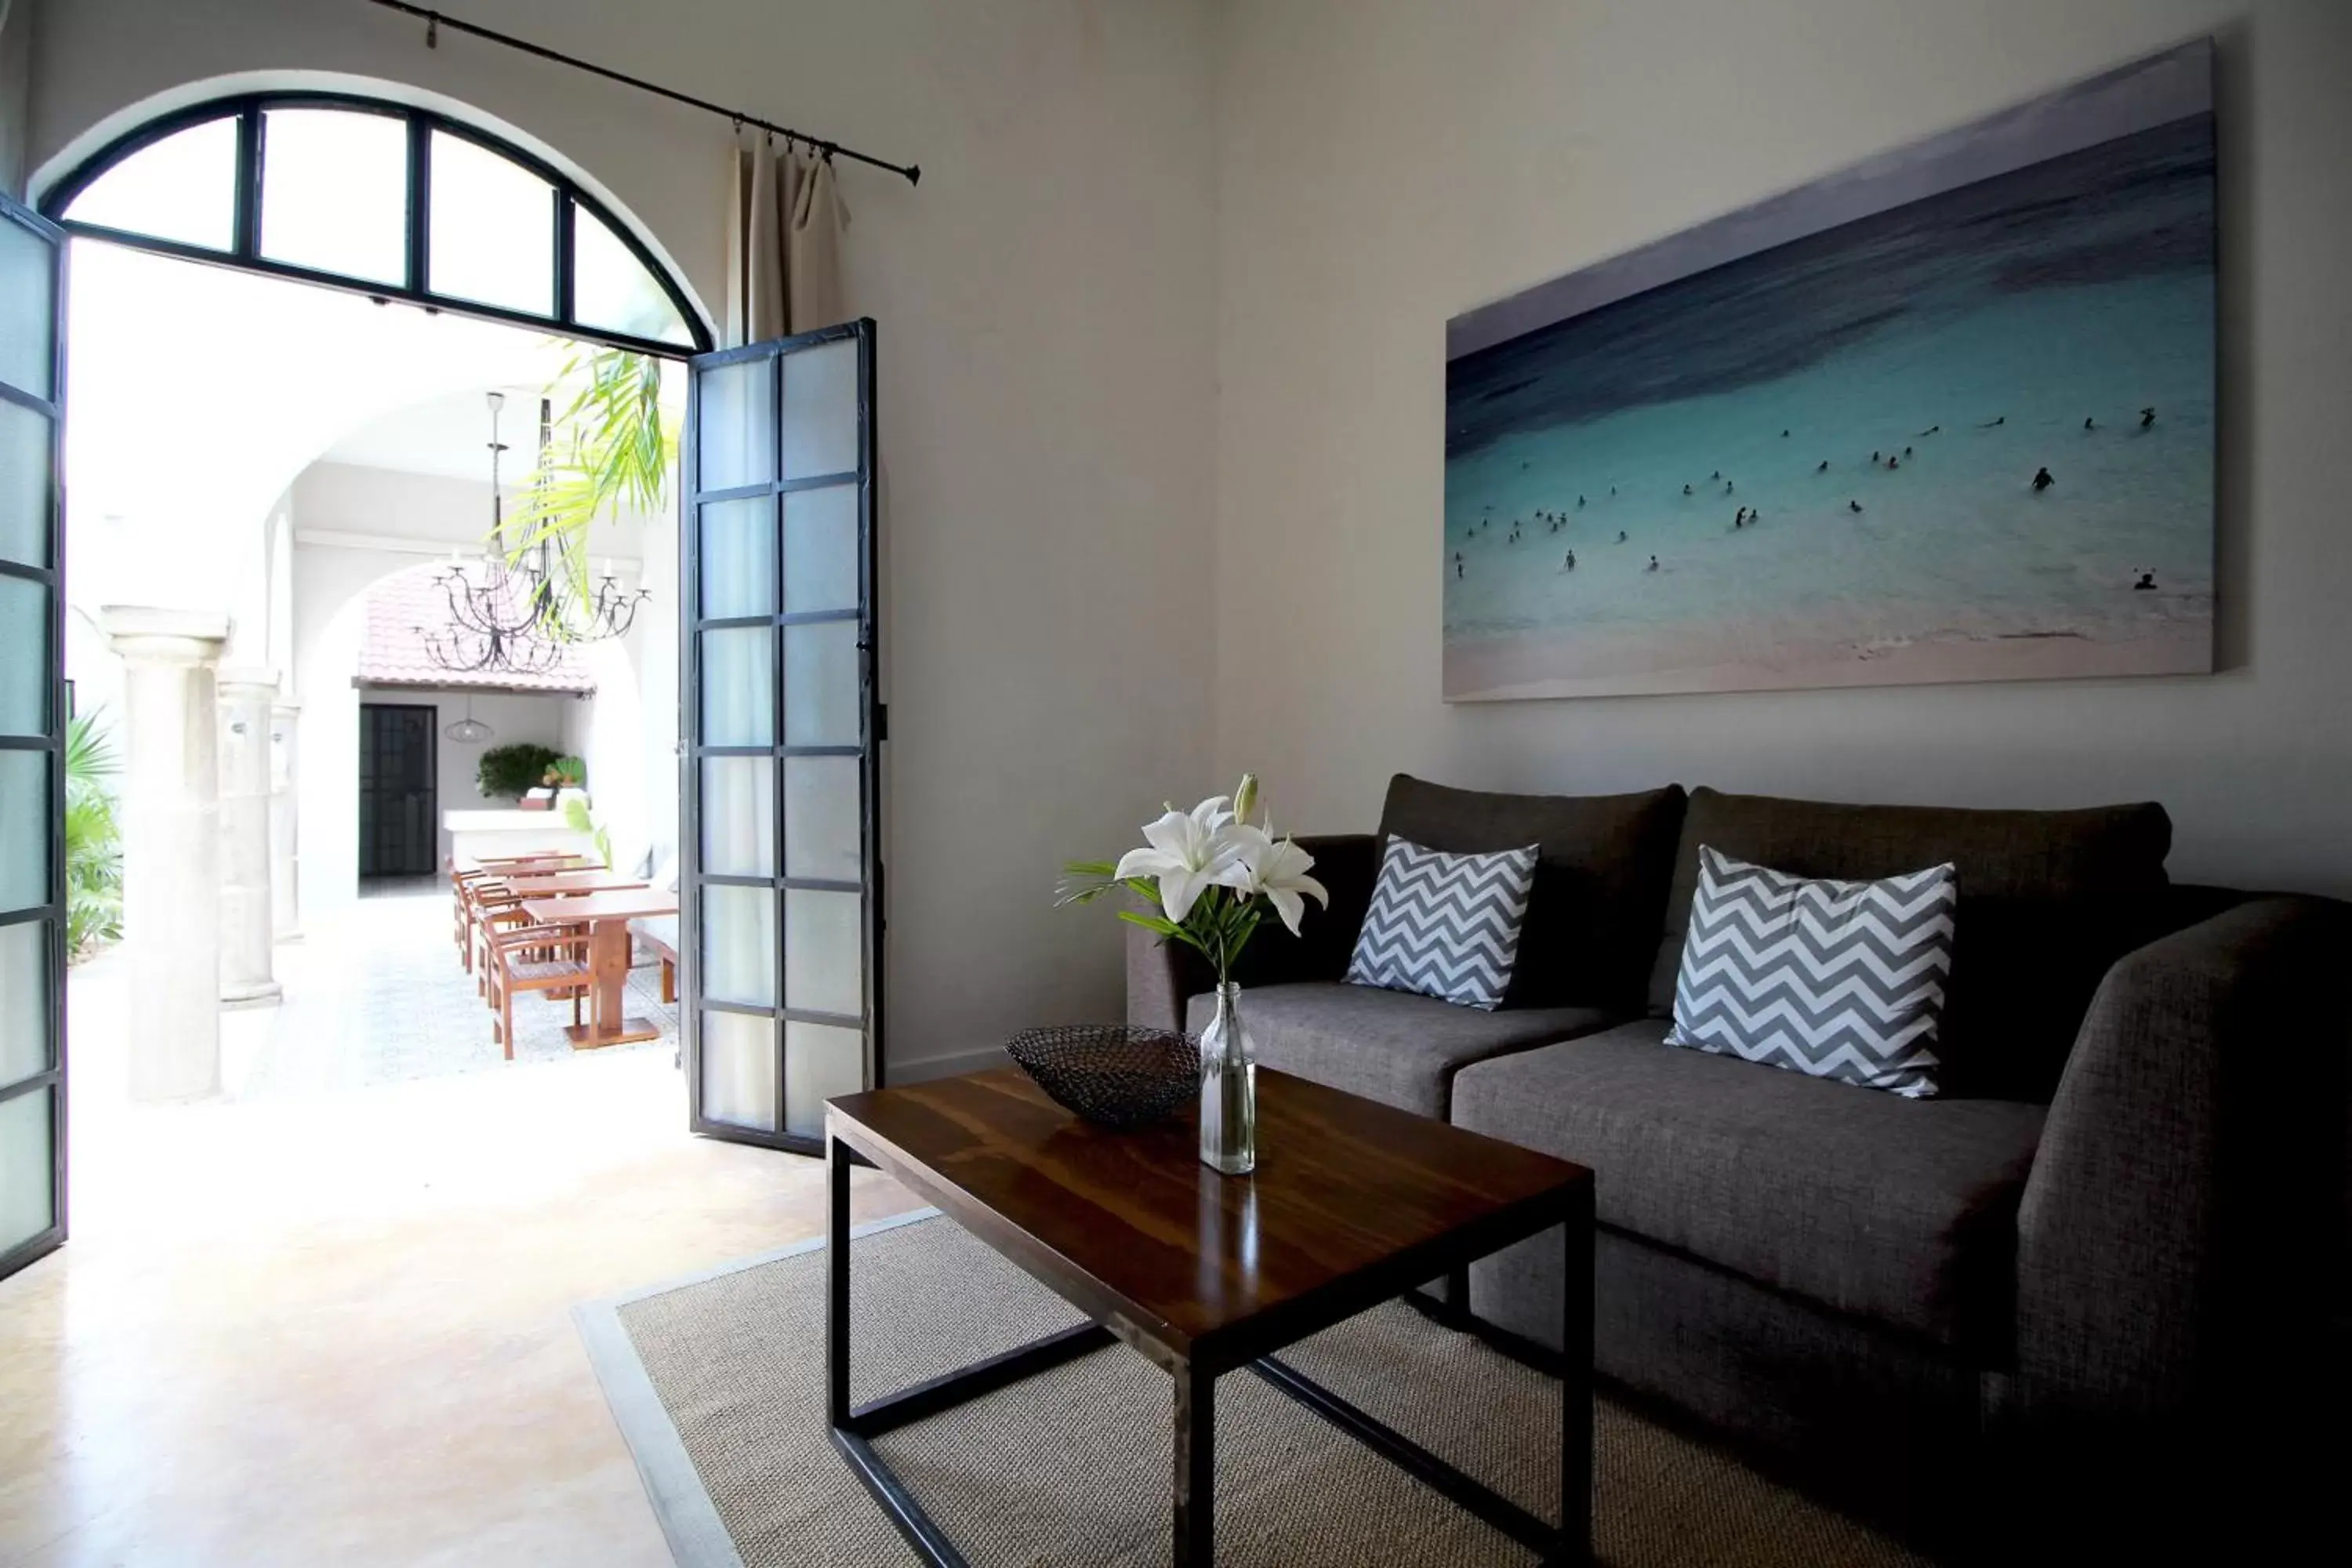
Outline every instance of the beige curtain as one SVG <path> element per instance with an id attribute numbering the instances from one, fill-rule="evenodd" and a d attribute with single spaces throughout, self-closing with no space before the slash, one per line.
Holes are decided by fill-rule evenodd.
<path id="1" fill-rule="evenodd" d="M 844 319 L 839 245 L 849 216 L 838 195 L 832 163 L 792 150 L 778 154 L 759 132 L 745 132 L 730 150 L 729 290 L 724 325 L 727 346 L 738 345 L 834 324 Z"/>

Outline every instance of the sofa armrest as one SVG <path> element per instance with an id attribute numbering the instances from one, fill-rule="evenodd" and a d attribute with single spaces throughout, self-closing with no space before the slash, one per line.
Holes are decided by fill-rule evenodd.
<path id="1" fill-rule="evenodd" d="M 1297 939 L 1277 926 L 1264 927 L 1234 967 L 1236 983 L 1248 987 L 1342 978 L 1367 911 L 1377 873 L 1380 840 L 1371 835 L 1301 837 L 1297 843 L 1315 858 L 1311 874 L 1323 882 L 1331 899 L 1328 909 L 1308 904 Z M 1143 928 L 1126 925 L 1127 1021 L 1140 1026 L 1182 1030 L 1187 1000 L 1212 989 L 1215 980 L 1204 958 L 1180 942 L 1164 942 Z"/>
<path id="2" fill-rule="evenodd" d="M 1205 959 L 1181 943 L 1167 942 L 1143 927 L 1125 923 L 1127 1022 L 1132 1026 L 1182 1031 L 1187 1000 L 1214 984 Z"/>
<path id="3" fill-rule="evenodd" d="M 2269 1339 L 2293 1341 L 2295 1302 L 2314 1300 L 2344 1247 L 2343 1141 L 2347 1018 L 2332 982 L 2348 937 L 2346 906 L 2317 899 L 2259 898 L 2131 952 L 2109 971 L 2092 1003 L 2056 1092 L 2019 1211 L 2016 1366 L 2022 1415 L 2105 1416 L 2180 1413 L 2218 1392 L 2267 1336 L 2238 1331 L 2270 1315 Z"/>

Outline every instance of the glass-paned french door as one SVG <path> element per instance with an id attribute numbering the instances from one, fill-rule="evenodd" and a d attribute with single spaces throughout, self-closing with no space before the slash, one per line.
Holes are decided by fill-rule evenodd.
<path id="1" fill-rule="evenodd" d="M 61 477 L 63 234 L 23 207 L 0 195 L 0 1278 L 59 1245 L 65 1235 L 64 916 L 64 690 L 62 679 Z"/>
<path id="2" fill-rule="evenodd" d="M 881 928 L 875 522 L 874 326 L 863 321 L 694 358 L 683 464 L 684 734 L 681 963 L 692 1127 L 699 1132 L 813 1152 L 822 1150 L 824 1100 L 878 1081 Z"/>

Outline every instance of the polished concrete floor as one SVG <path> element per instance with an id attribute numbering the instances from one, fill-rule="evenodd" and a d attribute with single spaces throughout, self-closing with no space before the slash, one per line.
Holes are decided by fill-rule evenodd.
<path id="1" fill-rule="evenodd" d="M 324 1073 L 318 1091 L 152 1109 L 121 1102 L 121 964 L 103 959 L 78 973 L 71 992 L 74 1049 L 72 1237 L 66 1248 L 0 1285 L 0 1568 L 110 1564 L 662 1564 L 669 1557 L 567 1315 L 573 1304 L 804 1238 L 822 1229 L 824 1173 L 819 1161 L 718 1143 L 687 1134 L 682 1085 L 667 1049 L 594 1055 L 344 1089 Z M 914 1207 L 904 1192 L 876 1177 L 855 1196 L 861 1219 Z M 468 988 L 450 954 L 425 983 Z"/>

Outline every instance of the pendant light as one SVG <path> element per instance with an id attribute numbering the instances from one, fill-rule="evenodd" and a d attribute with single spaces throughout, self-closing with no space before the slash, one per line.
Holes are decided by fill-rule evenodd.
<path id="1" fill-rule="evenodd" d="M 489 724 L 474 718 L 471 712 L 471 696 L 469 691 L 466 700 L 466 716 L 446 727 L 443 732 L 446 738 L 458 742 L 471 744 L 482 742 L 493 737 L 496 732 Z"/>

